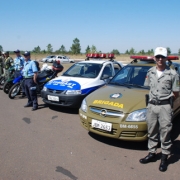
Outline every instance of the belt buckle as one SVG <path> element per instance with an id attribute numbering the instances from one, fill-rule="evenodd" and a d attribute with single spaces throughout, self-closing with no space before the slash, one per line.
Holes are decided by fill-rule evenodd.
<path id="1" fill-rule="evenodd" d="M 152 102 L 154 105 L 158 105 L 158 100 L 153 99 Z"/>

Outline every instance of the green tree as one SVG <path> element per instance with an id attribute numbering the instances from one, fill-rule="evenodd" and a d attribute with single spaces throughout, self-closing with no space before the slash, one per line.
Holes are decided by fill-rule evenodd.
<path id="1" fill-rule="evenodd" d="M 38 46 L 36 47 L 31 51 L 35 53 L 40 53 L 41 52 L 41 48 Z"/>
<path id="2" fill-rule="evenodd" d="M 65 54 L 66 52 L 65 46 L 63 45 L 62 44 L 59 50 L 60 53 Z"/>
<path id="3" fill-rule="evenodd" d="M 90 45 L 88 45 L 85 51 L 86 54 L 91 52 L 91 50 L 89 46 Z"/>
<path id="4" fill-rule="evenodd" d="M 171 50 L 168 46 L 167 48 L 167 54 L 170 55 L 171 54 Z"/>
<path id="5" fill-rule="evenodd" d="M 92 45 L 91 48 L 91 53 L 96 53 L 97 51 L 96 46 Z"/>
<path id="6" fill-rule="evenodd" d="M 80 54 L 81 50 L 80 42 L 78 38 L 75 38 L 73 41 L 73 43 L 70 49 L 71 53 L 74 54 Z"/>
<path id="7" fill-rule="evenodd" d="M 47 51 L 48 53 L 52 53 L 53 51 L 52 45 L 50 44 L 48 44 L 47 47 Z"/>
<path id="8" fill-rule="evenodd" d="M 129 50 L 129 54 L 133 55 L 134 53 L 135 55 L 135 50 L 136 49 L 132 48 Z"/>
<path id="9" fill-rule="evenodd" d="M 126 50 L 125 54 L 129 54 L 129 52 L 130 51 Z"/>
<path id="10" fill-rule="evenodd" d="M 46 50 L 45 49 L 41 51 L 43 54 L 46 54 Z"/>
<path id="11" fill-rule="evenodd" d="M 146 51 L 142 50 L 137 53 L 143 55 L 146 53 L 144 52 Z"/>
<path id="12" fill-rule="evenodd" d="M 0 50 L 2 53 L 3 49 L 3 48 L 0 44 Z"/>
<path id="13" fill-rule="evenodd" d="M 110 52 L 117 55 L 120 55 L 120 52 L 116 49 L 114 49 Z"/>

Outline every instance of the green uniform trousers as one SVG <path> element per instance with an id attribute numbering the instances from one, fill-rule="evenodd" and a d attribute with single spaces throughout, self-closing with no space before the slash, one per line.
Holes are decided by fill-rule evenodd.
<path id="1" fill-rule="evenodd" d="M 169 155 L 170 153 L 172 143 L 171 141 L 170 134 L 172 127 L 172 122 L 171 124 L 172 118 L 172 109 L 170 105 L 171 104 L 163 105 L 158 105 L 148 104 L 147 115 L 148 136 L 148 146 L 149 152 L 154 153 L 156 152 L 157 147 L 158 143 L 159 137 L 160 134 L 160 138 L 162 151 L 163 154 Z"/>

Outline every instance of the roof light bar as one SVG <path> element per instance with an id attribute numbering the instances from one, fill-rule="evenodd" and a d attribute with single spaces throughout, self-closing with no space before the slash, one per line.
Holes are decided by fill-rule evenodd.
<path id="1" fill-rule="evenodd" d="M 85 55 L 87 56 L 85 57 L 90 58 L 106 58 L 106 54 L 104 53 L 98 54 L 100 53 L 89 53 Z M 109 56 L 108 54 L 108 58 L 111 58 Z M 112 54 L 111 55 L 112 57 Z"/>
<path id="2" fill-rule="evenodd" d="M 154 56 L 141 56 L 137 55 L 133 55 L 129 57 L 132 59 L 136 59 L 143 60 L 154 60 Z M 177 56 L 169 56 L 168 55 L 167 60 L 179 60 L 179 57 Z"/>

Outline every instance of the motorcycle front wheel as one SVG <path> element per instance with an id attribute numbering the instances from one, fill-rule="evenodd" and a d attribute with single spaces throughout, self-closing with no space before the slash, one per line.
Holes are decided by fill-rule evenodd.
<path id="1" fill-rule="evenodd" d="M 14 99 L 16 95 L 18 95 L 20 92 L 21 88 L 21 84 L 19 83 L 17 83 L 13 85 L 9 91 L 8 95 L 10 99 Z"/>
<path id="2" fill-rule="evenodd" d="M 2 77 L 0 81 L 0 88 L 3 89 L 3 86 L 5 82 L 5 77 Z"/>
<path id="3" fill-rule="evenodd" d="M 3 90 L 7 95 L 9 91 L 13 84 L 10 82 L 5 82 L 4 87 L 3 85 Z"/>

